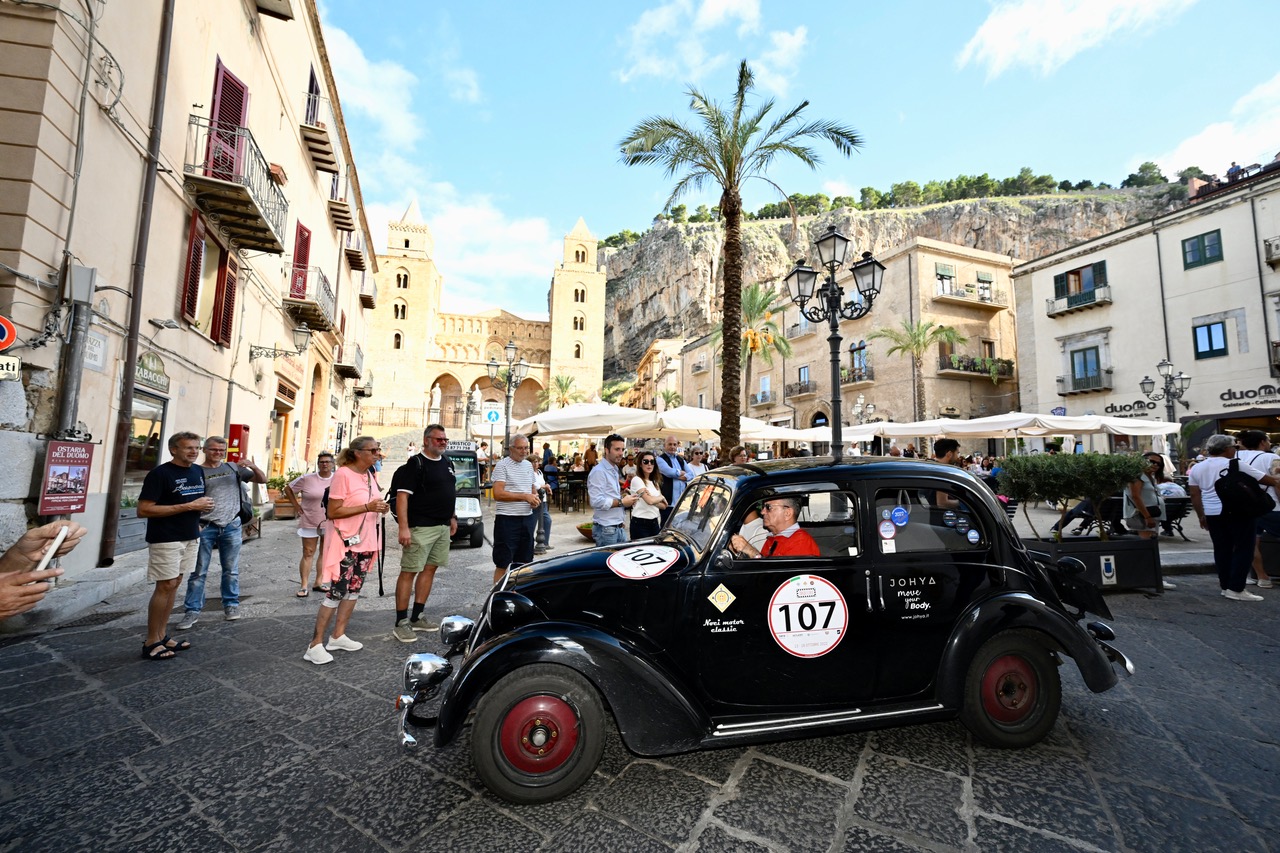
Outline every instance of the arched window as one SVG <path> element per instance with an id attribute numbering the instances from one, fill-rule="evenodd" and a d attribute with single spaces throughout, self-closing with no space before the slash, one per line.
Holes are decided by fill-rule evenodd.
<path id="1" fill-rule="evenodd" d="M 403 340 L 401 333 L 395 332 L 393 335 L 393 349 L 397 350 L 402 349 Z"/>
<path id="2" fill-rule="evenodd" d="M 577 303 L 586 303 L 586 293 L 584 288 L 575 288 L 574 293 L 574 301 Z"/>
<path id="3" fill-rule="evenodd" d="M 397 302 L 393 306 L 394 318 L 400 320 L 407 319 L 407 304 Z"/>
<path id="4" fill-rule="evenodd" d="M 404 241 L 404 248 L 406 249 L 410 248 L 410 240 L 406 238 Z"/>
<path id="5" fill-rule="evenodd" d="M 582 343 L 575 343 L 574 348 L 574 359 L 582 359 Z"/>
<path id="6" fill-rule="evenodd" d="M 409 273 L 401 271 L 396 274 L 396 287 L 399 289 L 408 289 L 409 285 Z"/>
<path id="7" fill-rule="evenodd" d="M 578 314 L 573 317 L 573 329 L 576 331 L 581 331 L 585 330 L 585 318 L 582 314 Z"/>

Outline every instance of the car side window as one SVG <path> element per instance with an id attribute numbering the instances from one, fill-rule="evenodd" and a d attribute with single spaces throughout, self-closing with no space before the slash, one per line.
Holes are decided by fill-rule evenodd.
<path id="1" fill-rule="evenodd" d="M 813 557 L 815 548 L 818 556 L 830 558 L 848 558 L 858 556 L 859 551 L 857 498 L 851 493 L 832 487 L 811 490 L 781 489 L 764 489 L 739 502 L 740 511 L 730 526 L 730 530 L 741 535 L 754 548 L 770 559 L 793 557 Z M 802 537 L 786 544 L 794 547 L 774 547 L 772 555 L 766 541 L 771 534 L 765 523 L 779 525 L 778 519 L 765 519 L 763 508 L 779 502 L 786 504 L 793 501 L 799 505 L 794 520 Z"/>
<path id="2" fill-rule="evenodd" d="M 967 552 L 986 549 L 991 538 L 980 515 L 972 511 L 961 495 L 945 487 L 926 490 L 887 488 L 876 491 L 876 538 L 881 554 L 929 552 Z"/>

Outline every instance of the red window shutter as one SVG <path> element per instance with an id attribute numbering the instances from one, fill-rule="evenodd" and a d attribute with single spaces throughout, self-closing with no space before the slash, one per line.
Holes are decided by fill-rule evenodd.
<path id="1" fill-rule="evenodd" d="M 216 64 L 213 96 L 210 113 L 212 124 L 209 140 L 207 171 L 211 176 L 226 180 L 235 180 L 242 172 L 242 166 L 245 149 L 245 138 L 238 133 L 238 129 L 246 126 L 249 101 L 248 87 L 226 69 L 219 59 Z"/>
<path id="2" fill-rule="evenodd" d="M 181 313 L 184 319 L 194 323 L 197 319 L 199 292 L 204 258 L 206 233 L 204 224 L 198 212 L 193 210 L 189 236 L 186 268 L 184 276 L 181 303 Z"/>
<path id="3" fill-rule="evenodd" d="M 296 227 L 290 290 L 290 297 L 296 299 L 305 299 L 307 295 L 307 273 L 309 265 L 309 254 L 311 231 L 299 222 Z"/>
<path id="4" fill-rule="evenodd" d="M 229 347 L 231 343 L 238 281 L 238 263 L 231 251 L 224 251 L 219 269 L 219 285 L 215 302 L 210 332 L 212 338 L 216 342 Z"/>

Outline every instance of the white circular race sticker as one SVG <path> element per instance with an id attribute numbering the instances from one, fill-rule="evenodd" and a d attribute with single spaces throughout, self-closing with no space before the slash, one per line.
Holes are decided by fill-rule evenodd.
<path id="1" fill-rule="evenodd" d="M 832 651 L 841 641 L 847 628 L 848 614 L 845 599 L 835 586 L 823 578 L 811 575 L 801 575 L 792 578 L 777 588 L 770 601 L 768 614 L 770 631 L 776 642 L 789 654 L 804 658 L 819 657 Z"/>
<path id="2" fill-rule="evenodd" d="M 662 574 L 680 558 L 680 551 L 673 547 L 658 545 L 645 545 L 621 549 L 611 554 L 606 562 L 610 570 L 620 577 L 631 580 L 639 580 L 652 578 Z"/>
<path id="3" fill-rule="evenodd" d="M 897 528 L 892 520 L 884 520 L 879 523 L 878 527 L 878 531 L 881 538 L 887 540 L 892 539 L 896 536 Z"/>

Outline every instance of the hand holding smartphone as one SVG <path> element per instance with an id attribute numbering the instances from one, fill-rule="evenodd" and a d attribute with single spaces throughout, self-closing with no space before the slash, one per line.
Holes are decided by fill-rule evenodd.
<path id="1" fill-rule="evenodd" d="M 51 543 L 46 549 L 42 557 L 34 571 L 40 572 L 46 570 L 52 560 L 67 537 L 71 527 L 68 525 L 60 528 Z"/>

